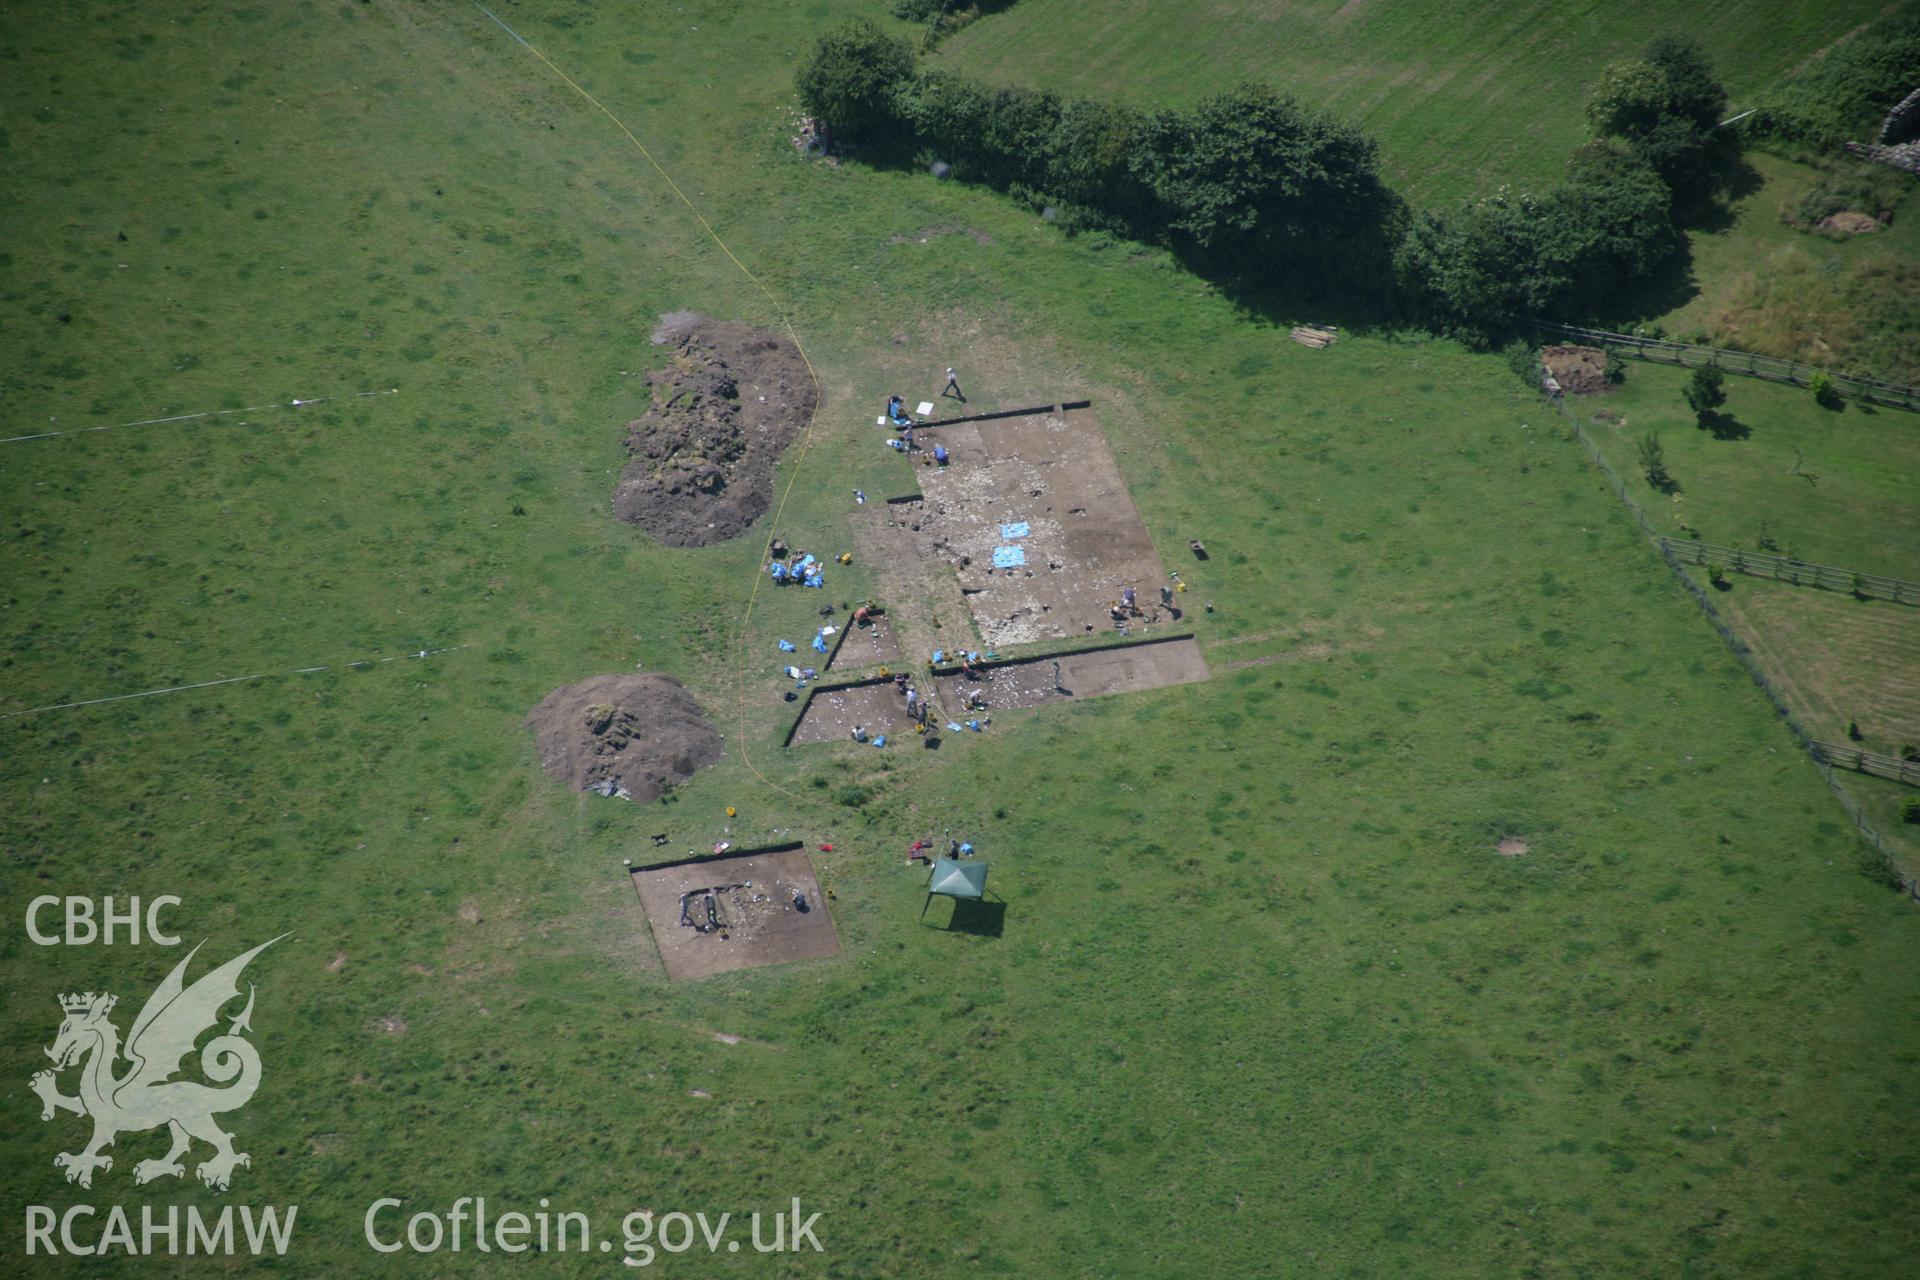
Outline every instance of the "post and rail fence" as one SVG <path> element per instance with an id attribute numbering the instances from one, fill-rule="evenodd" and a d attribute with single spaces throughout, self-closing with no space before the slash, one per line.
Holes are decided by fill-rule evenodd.
<path id="1" fill-rule="evenodd" d="M 1815 374 L 1825 374 L 1842 397 L 1920 413 L 1920 387 L 1846 374 L 1780 358 L 1701 345 L 1615 333 L 1541 320 L 1532 320 L 1537 335 L 1548 335 L 1614 350 L 1646 360 L 1686 367 L 1713 365 L 1725 371 L 1808 388 Z"/>
<path id="2" fill-rule="evenodd" d="M 1920 878 L 1905 875 L 1895 858 L 1889 841 L 1874 827 L 1835 775 L 1835 767 L 1822 752 L 1824 746 L 1804 728 L 1753 656 L 1750 646 L 1725 620 L 1706 589 L 1694 579 L 1676 548 L 1692 544 L 1676 543 L 1656 530 L 1620 475 L 1607 461 L 1599 446 L 1583 428 L 1577 415 L 1568 409 L 1562 396 L 1550 399 L 1629 514 L 1661 556 L 1679 584 L 1688 592 L 1797 742 L 1817 766 L 1826 785 L 1851 820 L 1861 840 L 1874 852 L 1879 874 L 1914 901 L 1920 901 Z M 1840 749 L 1847 764 L 1853 763 L 1844 749 Z"/>
<path id="3" fill-rule="evenodd" d="M 1876 753 L 1852 746 L 1813 741 L 1810 747 L 1816 758 L 1824 763 L 1915 786 L 1920 786 L 1920 761 Z"/>
<path id="4" fill-rule="evenodd" d="M 1862 598 L 1882 598 L 1896 603 L 1920 605 L 1920 583 L 1805 561 L 1790 557 L 1662 536 L 1660 540 L 1663 551 L 1672 553 L 1699 567 L 1728 567 L 1739 573 L 1825 589 L 1849 591 Z"/>

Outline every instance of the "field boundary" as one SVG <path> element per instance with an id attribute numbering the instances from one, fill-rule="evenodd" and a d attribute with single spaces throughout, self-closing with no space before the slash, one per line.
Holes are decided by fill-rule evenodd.
<path id="1" fill-rule="evenodd" d="M 1920 413 L 1920 387 L 1846 374 L 1780 358 L 1701 345 L 1653 339 L 1533 319 L 1534 330 L 1615 350 L 1645 360 L 1685 367 L 1712 365 L 1731 372 L 1806 388 L 1818 373 L 1831 379 L 1837 393 L 1847 398 Z"/>
<path id="2" fill-rule="evenodd" d="M 1661 548 L 1688 558 L 1697 566 L 1722 565 L 1745 574 L 1827 589 L 1846 590 L 1864 598 L 1873 594 L 1899 604 L 1920 604 L 1920 583 L 1763 553 L 1705 543 L 1699 540 L 1677 539 L 1661 536 Z"/>
<path id="3" fill-rule="evenodd" d="M 1819 770 L 1827 786 L 1852 821 L 1858 835 L 1876 854 L 1886 882 L 1904 892 L 1911 900 L 1920 901 L 1920 877 L 1907 876 L 1893 856 L 1883 835 L 1867 820 L 1863 811 L 1835 775 L 1834 767 L 1822 755 L 1819 742 L 1801 725 L 1754 657 L 1746 641 L 1728 624 L 1708 594 L 1694 579 L 1666 539 L 1653 526 L 1618 472 L 1608 463 L 1598 444 L 1583 429 L 1578 417 L 1567 408 L 1564 397 L 1549 397 L 1610 487 L 1670 569 L 1675 579 L 1691 596 L 1798 743 Z"/>
<path id="4" fill-rule="evenodd" d="M 1826 763 L 1913 786 L 1920 787 L 1920 762 L 1913 761 L 1853 747 L 1816 741 L 1810 744 L 1815 757 Z"/>

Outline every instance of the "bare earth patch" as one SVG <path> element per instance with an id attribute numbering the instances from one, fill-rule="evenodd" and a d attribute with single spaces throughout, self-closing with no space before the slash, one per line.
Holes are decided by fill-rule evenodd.
<path id="1" fill-rule="evenodd" d="M 994 713 L 1066 701 L 1207 680 L 1208 668 L 1195 640 L 1183 637 L 986 665 L 975 680 L 944 672 L 929 678 L 923 673 L 912 683 L 924 695 L 930 694 L 937 728 L 970 720 L 990 721 Z M 812 696 L 792 737 L 792 744 L 848 740 L 855 725 L 863 726 L 870 738 L 883 733 L 900 745 L 918 744 L 901 695 L 890 680 L 819 692 Z M 969 694 L 978 696 L 970 708 Z"/>
<path id="2" fill-rule="evenodd" d="M 1509 858 L 1522 856 L 1528 853 L 1530 846 L 1526 840 L 1514 836 L 1508 836 L 1501 839 L 1496 846 L 1497 850 L 1501 855 Z"/>
<path id="3" fill-rule="evenodd" d="M 925 500 L 894 522 L 921 559 L 951 566 L 983 639 L 990 647 L 1076 637 L 1113 629 L 1108 609 L 1129 585 L 1138 591 L 1142 613 L 1136 623 L 1178 619 L 1175 613 L 1159 619 L 1158 589 L 1168 578 L 1091 409 L 946 426 L 935 423 L 924 433 L 928 448 L 937 443 L 949 449 L 951 464 L 937 468 L 924 453 L 917 474 Z M 1021 563 L 995 566 L 995 554 L 1008 551 Z"/>
<path id="4" fill-rule="evenodd" d="M 902 660 L 902 653 L 894 637 L 890 618 L 884 614 L 876 614 L 863 624 L 850 623 L 825 668 L 829 671 L 849 671 L 871 666 L 898 666 Z"/>
<path id="5" fill-rule="evenodd" d="M 1850 236 L 1877 232 L 1881 229 L 1879 221 L 1868 214 L 1852 211 L 1840 211 L 1827 216 L 1815 224 L 1815 229 L 1822 232 L 1831 232 Z"/>
<path id="6" fill-rule="evenodd" d="M 839 950 L 837 935 L 808 855 L 802 848 L 749 854 L 634 870 L 631 876 L 670 979 L 677 980 L 699 978 L 736 969 L 835 955 Z M 714 1038 L 730 1043 L 722 1033 Z"/>
<path id="7" fill-rule="evenodd" d="M 1599 348 L 1574 345 L 1551 345 L 1541 348 L 1541 358 L 1547 369 L 1564 392 L 1577 395 L 1596 394 L 1609 390 L 1611 385 L 1605 378 L 1606 352 Z"/>
<path id="8" fill-rule="evenodd" d="M 678 682 L 664 675 L 637 673 L 600 676 L 552 691 L 526 718 L 525 724 L 534 730 L 541 763 L 549 774 L 573 788 L 650 803 L 668 787 L 719 761 L 723 742 L 697 702 Z"/>
<path id="9" fill-rule="evenodd" d="M 650 375 L 650 408 L 627 426 L 626 447 L 632 459 L 622 472 L 612 497 L 615 515 L 672 547 L 704 546 L 740 535 L 771 507 L 773 462 L 810 422 L 818 394 L 798 348 L 778 333 L 680 312 L 664 316 L 653 341 L 673 348 L 668 366 Z"/>

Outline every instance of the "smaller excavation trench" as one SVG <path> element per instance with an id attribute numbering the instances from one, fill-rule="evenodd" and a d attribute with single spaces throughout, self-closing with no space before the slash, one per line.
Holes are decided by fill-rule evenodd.
<path id="1" fill-rule="evenodd" d="M 1188 635 L 976 665 L 977 679 L 969 680 L 956 668 L 942 667 L 930 673 L 915 672 L 912 684 L 924 694 L 931 684 L 936 719 L 943 725 L 1004 711 L 1207 680 L 1209 674 L 1197 642 Z M 856 726 L 864 727 L 868 737 L 910 735 L 912 727 L 904 697 L 890 678 L 876 677 L 856 683 L 812 690 L 787 745 L 850 739 Z M 979 694 L 975 707 L 968 708 L 968 694 Z"/>

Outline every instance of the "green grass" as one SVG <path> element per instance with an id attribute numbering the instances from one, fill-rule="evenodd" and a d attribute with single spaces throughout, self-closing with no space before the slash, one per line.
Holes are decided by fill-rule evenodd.
<path id="1" fill-rule="evenodd" d="M 1903 1274 L 1912 1255 L 1916 922 L 1864 876 L 1840 810 L 1570 442 L 1497 360 L 1438 344 L 1353 339 L 1310 353 L 1154 253 L 1062 237 L 988 192 L 794 159 L 785 142 L 792 63 L 818 30 L 863 7 L 656 6 L 618 15 L 529 2 L 506 16 L 632 125 L 792 314 L 823 379 L 823 411 L 779 533 L 822 546 L 852 538 L 850 487 L 888 493 L 906 474 L 864 425 L 888 389 L 928 388 L 954 363 L 983 404 L 1090 394 L 1164 559 L 1202 536 L 1214 559 L 1181 566 L 1202 601 L 1211 682 L 1010 717 L 937 753 L 831 746 L 783 754 L 773 638 L 808 626 L 818 593 L 766 595 L 735 650 L 759 541 L 672 552 L 611 521 L 606 506 L 654 315 L 680 306 L 766 322 L 773 313 L 610 126 L 472 8 L 47 9 L 9 19 L 7 258 L 0 265 L 9 421 L 82 425 L 391 385 L 400 395 L 217 424 L 138 428 L 5 447 L 7 707 L 456 643 L 443 657 L 2 721 L 8 902 L 44 892 L 180 894 L 177 927 L 215 959 L 292 928 L 256 968 L 263 1093 L 229 1122 L 254 1158 L 229 1200 L 301 1205 L 290 1275 L 434 1275 L 466 1259 L 374 1256 L 359 1236 L 373 1198 L 585 1209 L 604 1232 L 629 1208 L 752 1211 L 799 1196 L 826 1215 L 801 1275 Z M 661 829 L 688 845 L 790 832 L 815 844 L 845 949 L 839 960 L 666 984 L 620 866 Z M 553 685 L 638 664 L 679 675 L 720 718 L 728 756 L 656 809 L 561 793 L 539 771 L 521 716 Z M 63 989 L 115 989 L 125 1018 L 178 957 L 160 949 L 39 948 L 0 934 L 8 981 L 0 1059 L 16 1082 L 44 1064 Z M 906 843 L 949 823 L 974 834 L 1009 905 L 999 937 L 923 929 Z M 0 1178 L 8 1205 L 218 1202 L 196 1188 L 132 1188 L 137 1138 L 90 1193 L 65 1186 L 50 1163 L 79 1125 L 41 1126 L 19 1085 Z M 686 1257 L 678 1273 L 772 1274 L 779 1265 Z M 12 1258 L 23 1275 L 81 1274 L 82 1261 Z M 559 1274 L 605 1274 L 599 1259 L 558 1259 Z M 827 595 L 865 589 L 858 564 Z"/>
<path id="2" fill-rule="evenodd" d="M 1807 733 L 1818 740 L 1899 757 L 1920 737 L 1920 609 L 1880 600 L 1862 601 L 1845 592 L 1822 591 L 1735 574 L 1714 593 L 1720 614 L 1743 635 L 1755 659 Z M 1840 779 L 1909 872 L 1920 867 L 1920 829 L 1898 819 L 1898 801 L 1915 789 L 1845 771 Z"/>
<path id="3" fill-rule="evenodd" d="M 972 24 L 941 44 L 940 59 L 984 79 L 1156 106 L 1186 104 L 1243 78 L 1266 80 L 1360 123 L 1380 138 L 1389 182 L 1424 205 L 1492 191 L 1502 183 L 1537 189 L 1556 179 L 1566 155 L 1590 135 L 1583 114 L 1587 89 L 1607 61 L 1636 54 L 1653 37 L 1674 31 L 1672 9 L 1654 4 L 1573 7 L 1536 2 L 1470 6 L 1440 3 L 1365 4 L 1362 0 L 1214 0 L 1175 7 L 1148 0 L 1112 0 L 1093 8 L 1069 0 L 1021 0 L 1020 4 Z M 1684 33 L 1701 41 L 1738 112 L 1763 88 L 1814 52 L 1881 13 L 1879 0 L 1779 6 L 1734 0 L 1689 8 Z"/>
<path id="4" fill-rule="evenodd" d="M 1920 480 L 1920 419 L 1911 413 L 1849 403 L 1841 411 L 1821 408 L 1806 390 L 1736 375 L 1726 377 L 1727 404 L 1719 411 L 1737 423 L 1725 437 L 1701 427 L 1683 399 L 1690 370 L 1628 360 L 1624 384 L 1606 395 L 1570 403 L 1616 467 L 1629 481 L 1658 531 L 1676 537 L 1698 536 L 1709 542 L 1778 554 L 1870 573 L 1913 578 L 1920 563 L 1920 521 L 1914 514 L 1913 495 Z M 1658 433 L 1678 492 L 1656 494 L 1636 465 L 1636 441 Z M 1596 419 L 1600 413 L 1619 418 L 1616 423 Z"/>
<path id="5" fill-rule="evenodd" d="M 1657 319 L 1672 336 L 1824 366 L 1885 380 L 1920 384 L 1920 218 L 1914 217 L 1913 182 L 1888 169 L 1852 160 L 1791 159 L 1751 149 L 1745 157 L 1759 183 L 1751 193 L 1735 200 L 1728 226 L 1689 233 L 1689 258 L 1677 301 Z M 1875 189 L 1878 198 L 1853 207 L 1872 216 L 1891 211 L 1891 225 L 1881 231 L 1839 239 L 1798 229 L 1783 219 L 1824 183 Z"/>

